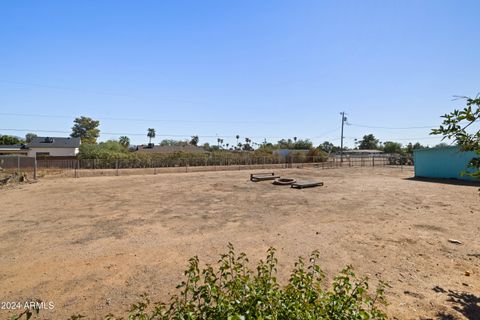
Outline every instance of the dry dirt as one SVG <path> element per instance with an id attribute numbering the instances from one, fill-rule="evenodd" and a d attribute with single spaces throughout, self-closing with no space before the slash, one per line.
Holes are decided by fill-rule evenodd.
<path id="1" fill-rule="evenodd" d="M 44 318 L 59 319 L 78 313 L 88 315 L 88 320 L 112 312 L 118 314 L 136 300 L 141 293 L 147 292 L 155 299 L 164 299 L 174 291 L 189 257 L 197 254 L 203 262 L 215 262 L 231 241 L 239 251 L 245 251 L 253 262 L 263 257 L 269 245 L 277 248 L 280 265 L 280 279 L 286 279 L 296 257 L 308 255 L 314 249 L 320 249 L 323 268 L 330 280 L 344 265 L 352 264 L 359 275 L 368 275 L 374 284 L 377 278 L 389 282 L 387 312 L 394 319 L 480 319 L 480 199 L 477 186 L 411 180 L 411 170 L 369 167 L 325 170 L 313 169 L 276 170 L 282 175 L 311 180 L 315 178 L 325 182 L 325 187 L 298 190 L 272 185 L 268 182 L 251 183 L 248 171 L 223 172 L 175 173 L 157 175 L 54 179 L 0 190 L 0 301 L 22 301 L 35 298 L 53 302 L 56 308 L 42 312 Z M 0 310 L 0 318 L 5 319 L 12 311 Z M 460 240 L 462 245 L 448 242 L 451 238 Z"/>

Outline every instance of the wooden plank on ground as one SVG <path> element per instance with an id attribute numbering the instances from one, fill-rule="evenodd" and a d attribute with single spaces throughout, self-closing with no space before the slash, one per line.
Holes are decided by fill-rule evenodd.
<path id="1" fill-rule="evenodd" d="M 276 175 L 272 172 L 270 173 L 261 173 L 251 174 L 250 176 L 250 180 L 254 182 L 270 180 L 274 180 L 278 178 L 280 178 L 280 176 Z"/>
<path id="2" fill-rule="evenodd" d="M 310 188 L 315 187 L 322 186 L 325 184 L 322 182 L 296 182 L 291 185 L 291 188 L 303 189 L 304 188 Z"/>

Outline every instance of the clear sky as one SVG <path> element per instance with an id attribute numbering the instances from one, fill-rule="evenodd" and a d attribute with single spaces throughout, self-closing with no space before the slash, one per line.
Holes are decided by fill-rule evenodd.
<path id="1" fill-rule="evenodd" d="M 440 141 L 429 136 L 429 128 L 401 129 L 366 128 L 360 126 L 397 128 L 435 126 L 441 122 L 439 116 L 463 104 L 452 100 L 453 95 L 475 96 L 480 90 L 480 25 L 478 21 L 480 1 L 353 1 L 272 1 L 118 1 L 83 0 L 79 1 L 19 1 L 2 1 L 0 8 L 0 134 L 24 135 L 26 131 L 9 131 L 4 129 L 27 130 L 41 135 L 62 136 L 70 132 L 74 116 L 90 116 L 101 121 L 102 140 L 117 138 L 116 133 L 128 135 L 134 144 L 147 142 L 147 127 L 156 128 L 158 142 L 166 135 L 200 135 L 200 143 L 216 141 L 217 135 L 232 143 L 236 134 L 261 142 L 265 136 L 270 142 L 285 137 L 309 138 L 316 144 L 326 140 L 339 144 L 341 111 L 346 111 L 350 125 L 345 127 L 346 145 L 352 147 L 354 139 L 371 132 L 383 141 L 394 140 L 405 143 L 418 141 L 432 145 Z M 54 134 L 36 130 L 60 131 Z"/>

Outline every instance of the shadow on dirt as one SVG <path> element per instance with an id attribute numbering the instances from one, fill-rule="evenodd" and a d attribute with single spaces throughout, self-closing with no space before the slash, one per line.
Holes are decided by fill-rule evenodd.
<path id="1" fill-rule="evenodd" d="M 465 317 L 470 320 L 480 320 L 480 297 L 470 293 L 465 292 L 461 292 L 450 290 L 446 290 L 440 287 L 436 286 L 432 290 L 438 293 L 443 293 L 447 294 L 448 298 L 447 300 L 454 310 L 455 310 L 461 314 Z M 457 318 L 453 316 L 445 313 L 437 314 L 438 319 L 445 320 L 452 320 Z"/>
<path id="2" fill-rule="evenodd" d="M 434 183 L 453 185 L 466 186 L 480 187 L 480 181 L 472 181 L 453 179 L 428 178 L 418 177 L 407 177 L 409 178 L 404 178 L 404 180 L 411 181 L 416 181 Z"/>

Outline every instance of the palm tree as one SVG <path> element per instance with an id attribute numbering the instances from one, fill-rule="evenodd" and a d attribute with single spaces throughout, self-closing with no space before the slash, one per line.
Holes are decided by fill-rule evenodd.
<path id="1" fill-rule="evenodd" d="M 153 137 L 154 139 L 156 135 L 155 130 L 154 128 L 148 128 L 147 138 L 148 136 L 149 138 L 149 144 L 151 144 L 151 141 Z"/>
<path id="2" fill-rule="evenodd" d="M 294 141 L 296 144 L 297 140 L 297 137 L 294 137 Z"/>
<path id="3" fill-rule="evenodd" d="M 119 142 L 123 147 L 128 148 L 130 144 L 130 139 L 126 136 L 123 136 L 119 137 Z"/>
<path id="4" fill-rule="evenodd" d="M 236 135 L 237 144 L 238 146 L 240 136 L 238 135 Z"/>

